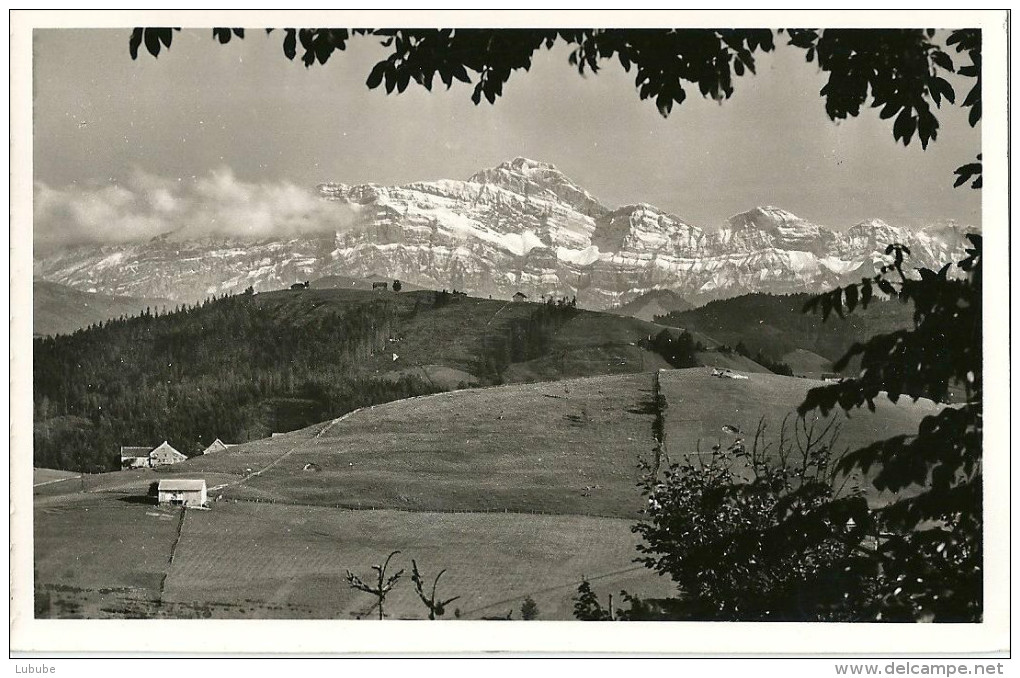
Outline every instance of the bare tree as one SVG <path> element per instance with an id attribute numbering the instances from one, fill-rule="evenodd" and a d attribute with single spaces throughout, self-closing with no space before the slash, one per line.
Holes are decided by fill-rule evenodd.
<path id="1" fill-rule="evenodd" d="M 346 578 L 350 587 L 374 595 L 377 599 L 378 614 L 380 620 L 384 619 L 384 602 L 385 598 L 403 574 L 404 570 L 400 570 L 394 575 L 387 577 L 386 570 L 393 556 L 398 555 L 401 551 L 392 551 L 381 566 L 373 564 L 372 569 L 377 572 L 377 582 L 375 586 L 368 585 L 359 577 L 349 570 L 346 571 Z"/>
<path id="2" fill-rule="evenodd" d="M 438 600 L 436 596 L 436 591 L 439 580 L 446 570 L 444 569 L 438 573 L 433 582 L 430 596 L 426 596 L 424 592 L 424 582 L 414 559 L 412 559 L 412 581 L 415 586 L 417 594 L 423 603 L 429 610 L 429 619 L 433 620 L 444 615 L 446 606 L 450 603 L 460 598 L 460 596 L 456 596 L 445 600 Z"/>

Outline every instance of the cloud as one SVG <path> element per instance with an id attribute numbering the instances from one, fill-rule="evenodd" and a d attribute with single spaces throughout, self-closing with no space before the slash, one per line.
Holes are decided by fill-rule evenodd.
<path id="1" fill-rule="evenodd" d="M 230 169 L 224 168 L 190 180 L 172 180 L 141 172 L 135 172 L 125 184 L 55 188 L 41 182 L 35 183 L 34 206 L 34 243 L 37 250 L 49 250 L 68 246 L 121 243 L 147 240 L 158 235 L 171 233 L 182 239 L 212 236 L 252 239 L 288 237 L 342 230 L 352 223 L 353 213 L 349 207 L 321 200 L 313 191 L 287 182 L 250 183 L 238 179 Z"/>

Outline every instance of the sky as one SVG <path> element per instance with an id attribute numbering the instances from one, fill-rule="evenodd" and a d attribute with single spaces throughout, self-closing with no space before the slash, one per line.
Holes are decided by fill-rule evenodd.
<path id="1" fill-rule="evenodd" d="M 530 72 L 515 71 L 496 104 L 470 102 L 471 86 L 462 83 L 430 93 L 413 85 L 400 95 L 367 89 L 364 82 L 372 66 L 386 54 L 373 37 L 356 39 L 324 65 L 308 68 L 282 55 L 282 34 L 250 30 L 246 39 L 219 46 L 205 29 L 176 33 L 171 49 L 155 60 L 143 51 L 135 62 L 128 55 L 128 29 L 37 30 L 33 38 L 35 237 L 37 247 L 143 238 L 170 229 L 212 233 L 295 233 L 345 218 L 314 199 L 314 186 L 323 182 L 398 184 L 432 179 L 460 179 L 518 156 L 549 162 L 610 207 L 644 201 L 709 230 L 755 205 L 774 205 L 838 230 L 872 217 L 905 227 L 946 220 L 980 224 L 980 192 L 952 186 L 954 168 L 973 160 L 980 148 L 980 130 L 967 126 L 965 111 L 952 106 L 941 111 L 939 138 L 924 152 L 916 140 L 907 148 L 892 139 L 892 120 L 880 120 L 874 108 L 839 124 L 828 119 L 819 92 L 827 77 L 799 51 L 780 45 L 773 54 L 758 54 L 758 74 L 736 79 L 734 96 L 721 103 L 703 99 L 692 84 L 686 101 L 664 120 L 650 100 L 640 101 L 632 79 L 616 61 L 583 78 L 568 63 L 568 46 L 538 52 Z"/>

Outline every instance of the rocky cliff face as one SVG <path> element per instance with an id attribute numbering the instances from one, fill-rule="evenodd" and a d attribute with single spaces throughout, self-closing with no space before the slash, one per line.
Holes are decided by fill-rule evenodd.
<path id="1" fill-rule="evenodd" d="M 883 262 L 885 245 L 897 241 L 911 247 L 911 265 L 932 267 L 963 258 L 965 229 L 942 224 L 917 231 L 891 226 L 875 218 L 838 233 L 775 207 L 758 207 L 730 218 L 723 228 L 710 233 L 645 203 L 610 209 L 549 164 L 518 158 L 464 180 L 444 180 L 395 186 L 324 184 L 317 188 L 322 199 L 344 204 L 355 217 L 336 232 L 285 240 L 177 240 L 171 235 L 141 243 L 60 251 L 35 260 L 35 277 L 105 294 L 192 300 L 254 286 L 256 290 L 281 288 L 297 281 L 337 274 L 356 277 L 380 275 L 427 287 L 465 290 L 475 295 L 508 298 L 518 289 L 533 298 L 546 294 L 576 296 L 579 304 L 599 310 L 624 303 L 651 289 L 670 289 L 696 304 L 751 292 L 818 292 L 874 271 Z"/>

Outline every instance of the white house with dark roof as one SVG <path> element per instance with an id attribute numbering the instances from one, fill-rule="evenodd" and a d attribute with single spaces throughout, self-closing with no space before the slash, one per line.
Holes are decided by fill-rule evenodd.
<path id="1" fill-rule="evenodd" d="M 150 466 L 154 467 L 168 465 L 184 461 L 188 458 L 174 448 L 167 441 L 166 440 L 149 453 Z"/>

